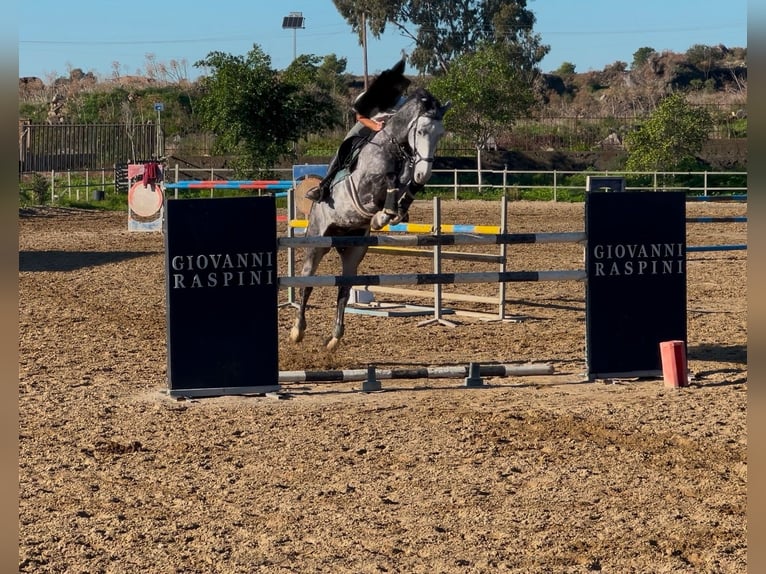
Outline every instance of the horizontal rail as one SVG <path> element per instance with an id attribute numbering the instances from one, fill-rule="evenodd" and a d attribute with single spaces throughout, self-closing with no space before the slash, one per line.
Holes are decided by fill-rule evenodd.
<path id="1" fill-rule="evenodd" d="M 728 194 L 726 195 L 713 195 L 691 196 L 686 197 L 687 201 L 747 201 L 747 194 Z"/>
<path id="2" fill-rule="evenodd" d="M 434 294 L 433 290 L 428 291 L 424 290 L 410 289 L 398 287 L 393 287 L 370 285 L 364 287 L 362 290 L 375 293 L 407 296 L 428 299 L 434 299 Z M 473 303 L 498 304 L 498 295 L 492 296 L 483 296 L 460 293 L 444 292 L 440 294 L 441 300 Z"/>
<path id="3" fill-rule="evenodd" d="M 270 180 L 257 180 L 253 181 L 247 180 L 206 180 L 202 181 L 192 180 L 187 181 L 181 181 L 174 183 L 166 183 L 165 187 L 169 189 L 275 189 L 286 190 L 292 188 L 292 181 Z"/>
<path id="4" fill-rule="evenodd" d="M 687 223 L 747 223 L 747 216 L 734 216 L 732 217 L 690 217 L 685 219 Z"/>
<path id="5" fill-rule="evenodd" d="M 445 224 L 442 224 L 440 227 L 440 233 L 467 233 L 490 234 L 498 234 L 502 232 L 500 226 L 494 225 Z M 434 233 L 434 225 L 422 223 L 401 223 L 399 224 L 387 225 L 380 229 L 381 232 L 398 232 L 421 233 Z M 303 228 L 307 227 L 307 220 L 293 220 L 288 224 L 294 228 Z"/>
<path id="6" fill-rule="evenodd" d="M 499 272 L 453 273 L 382 275 L 338 276 L 327 275 L 323 276 L 308 276 L 282 277 L 278 278 L 279 288 L 296 287 L 322 287 L 368 285 L 423 285 L 469 283 L 527 282 L 548 281 L 584 281 L 587 273 L 583 270 L 553 270 L 551 271 L 521 271 Z"/>
<path id="7" fill-rule="evenodd" d="M 563 232 L 555 233 L 477 234 L 431 235 L 413 235 L 395 236 L 379 235 L 355 237 L 332 237 L 328 236 L 314 237 L 278 237 L 278 248 L 297 247 L 340 247 L 365 245 L 370 246 L 382 245 L 387 246 L 424 246 L 447 245 L 482 245 L 552 243 L 584 243 L 586 239 L 586 232 Z"/>
<path id="8" fill-rule="evenodd" d="M 719 251 L 726 251 L 743 250 L 747 250 L 747 244 L 735 244 L 733 245 L 717 245 L 695 246 L 687 246 L 686 251 L 689 252 L 696 252 Z"/>
<path id="9" fill-rule="evenodd" d="M 347 370 L 299 371 L 280 371 L 278 383 L 302 382 L 325 382 L 366 381 L 372 374 L 370 369 L 351 369 Z M 374 369 L 374 378 L 383 380 L 392 379 L 423 379 L 460 378 L 469 376 L 469 367 L 425 367 L 390 369 Z M 555 373 L 551 364 L 532 364 L 520 365 L 498 364 L 479 365 L 479 377 L 500 377 L 546 375 Z"/>
<path id="10" fill-rule="evenodd" d="M 502 263 L 506 261 L 506 258 L 500 255 L 480 253 L 452 252 L 453 251 L 440 251 L 440 258 L 447 260 L 472 261 L 480 261 L 494 263 Z M 434 258 L 434 252 L 430 250 L 406 247 L 376 246 L 372 246 L 368 249 L 377 253 L 395 255 Z"/>

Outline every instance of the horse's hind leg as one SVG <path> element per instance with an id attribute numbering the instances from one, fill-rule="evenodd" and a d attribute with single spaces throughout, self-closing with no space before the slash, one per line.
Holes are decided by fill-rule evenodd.
<path id="1" fill-rule="evenodd" d="M 304 336 L 307 324 L 305 314 L 309 299 L 313 290 L 313 286 L 304 286 L 301 290 L 301 295 L 296 317 L 290 333 L 290 340 L 296 343 L 301 342 Z M 300 276 L 310 276 L 314 274 L 321 260 L 329 250 L 328 248 L 307 248 L 304 262 Z"/>
<path id="2" fill-rule="evenodd" d="M 335 350 L 344 334 L 344 328 L 345 310 L 348 303 L 351 287 L 348 285 L 342 285 L 338 287 L 335 320 L 333 334 L 326 344 L 326 348 L 330 351 Z M 367 250 L 367 246 L 357 246 L 353 247 L 345 247 L 338 250 L 341 258 L 343 276 L 356 276 L 359 264 L 365 255 Z"/>

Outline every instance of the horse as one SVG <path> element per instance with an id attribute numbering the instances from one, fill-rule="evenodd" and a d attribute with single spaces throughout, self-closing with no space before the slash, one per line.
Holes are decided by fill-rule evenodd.
<path id="1" fill-rule="evenodd" d="M 443 118 L 450 106 L 449 101 L 444 105 L 425 89 L 419 88 L 386 121 L 383 128 L 371 136 L 357 153 L 353 170 L 342 169 L 333 180 L 330 197 L 320 202 L 311 203 L 305 237 L 338 236 L 368 236 L 371 229 L 376 230 L 404 219 L 416 192 L 430 180 L 437 143 L 444 134 Z M 334 327 L 331 338 L 326 341 L 326 347 L 330 352 L 337 347 L 344 333 L 345 310 L 350 294 L 350 285 L 338 286 Z M 354 276 L 367 251 L 367 246 L 344 246 L 336 248 L 341 260 L 342 276 Z M 314 287 L 305 285 L 302 290 L 290 339 L 296 343 L 302 341 L 306 328 L 306 308 Z M 313 276 L 324 256 L 330 251 L 330 247 L 307 246 L 300 276 Z"/>

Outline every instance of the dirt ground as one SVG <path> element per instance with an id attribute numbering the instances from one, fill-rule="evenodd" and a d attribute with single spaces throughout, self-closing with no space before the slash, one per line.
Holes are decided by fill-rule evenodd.
<path id="1" fill-rule="evenodd" d="M 127 214 L 44 208 L 19 211 L 20 572 L 93 573 L 180 573 L 325 572 L 332 573 L 649 572 L 740 573 L 746 570 L 747 252 L 691 253 L 688 262 L 688 360 L 693 382 L 684 389 L 665 389 L 661 379 L 584 382 L 584 285 L 571 282 L 513 283 L 506 289 L 507 314 L 525 317 L 522 322 L 490 322 L 466 315 L 447 316 L 460 324 L 417 326 L 427 317 L 377 317 L 349 313 L 342 345 L 331 355 L 322 346 L 330 331 L 335 295 L 329 287 L 315 290 L 306 340 L 298 346 L 287 339 L 294 312 L 288 305 L 279 310 L 280 368 L 284 370 L 465 365 L 468 361 L 552 364 L 554 375 L 487 379 L 485 388 L 465 388 L 462 379 L 383 380 L 383 392 L 360 393 L 360 383 L 286 384 L 283 396 L 230 396 L 187 400 L 167 396 L 163 236 L 159 233 L 127 232 Z M 510 232 L 582 231 L 584 205 L 521 202 L 509 206 Z M 582 269 L 583 248 L 573 245 L 514 246 L 509 256 L 511 270 Z M 498 202 L 443 202 L 443 223 L 499 224 Z M 688 245 L 746 243 L 747 224 L 688 224 Z M 369 253 L 360 270 L 364 273 L 432 272 L 431 261 Z M 746 204 L 689 204 L 687 215 L 745 215 Z M 443 271 L 497 271 L 497 264 L 444 260 Z M 445 285 L 445 292 L 497 296 L 498 285 Z M 449 309 L 497 313 L 497 305 L 444 301 Z M 410 221 L 431 223 L 431 203 L 415 203 Z M 377 300 L 429 304 L 427 299 L 377 294 Z M 321 272 L 335 274 L 337 257 L 330 255 Z"/>

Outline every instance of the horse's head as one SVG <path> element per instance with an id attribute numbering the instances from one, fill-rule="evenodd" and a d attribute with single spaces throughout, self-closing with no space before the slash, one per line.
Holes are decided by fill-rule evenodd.
<path id="1" fill-rule="evenodd" d="M 420 88 L 410 97 L 409 102 L 413 109 L 413 116 L 408 125 L 407 141 L 412 152 L 414 164 L 412 178 L 416 184 L 423 185 L 430 179 L 434 157 L 438 142 L 445 132 L 442 120 L 444 115 L 451 106 L 450 102 L 443 105 L 432 95 L 426 90 Z"/>

